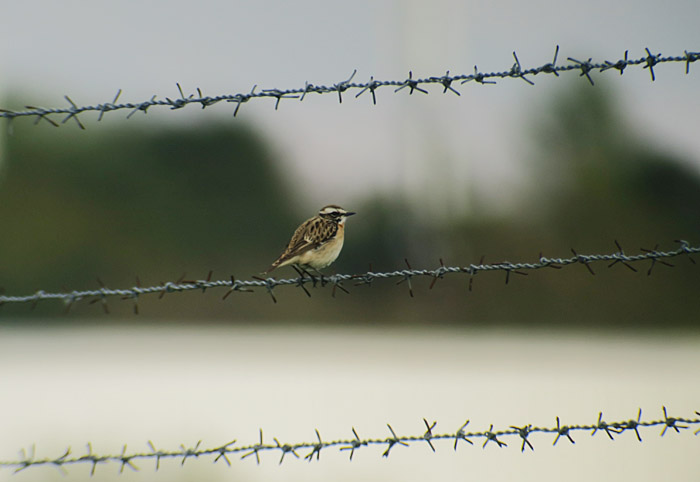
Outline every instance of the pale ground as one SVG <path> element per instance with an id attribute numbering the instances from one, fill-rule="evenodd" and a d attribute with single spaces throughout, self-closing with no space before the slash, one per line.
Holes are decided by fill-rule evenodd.
<path id="1" fill-rule="evenodd" d="M 495 332 L 343 329 L 226 328 L 107 326 L 98 318 L 91 328 L 59 329 L 0 329 L 0 460 L 15 459 L 19 450 L 37 443 L 37 456 L 60 456 L 69 445 L 75 454 L 83 454 L 88 440 L 96 453 L 120 453 L 125 442 L 129 451 L 148 452 L 147 441 L 152 440 L 158 448 L 175 450 L 183 445 L 219 446 L 235 438 L 240 446 L 257 442 L 259 427 L 264 429 L 266 443 L 276 436 L 282 443 L 314 442 L 317 427 L 325 440 L 352 438 L 351 426 L 363 437 L 387 438 L 389 422 L 399 435 L 423 435 L 423 417 L 437 421 L 437 433 L 454 432 L 468 417 L 470 430 L 504 429 L 511 425 L 555 426 L 556 415 L 566 424 L 594 424 L 600 410 L 608 422 L 630 420 L 641 406 L 644 419 L 660 419 L 662 404 L 675 416 L 694 417 L 700 406 L 700 337 L 673 337 Z M 178 460 L 161 461 L 161 471 L 153 472 L 154 463 L 141 461 L 138 474 L 128 469 L 118 478 L 119 465 L 98 465 L 95 480 L 309 480 L 439 480 L 443 479 L 496 480 L 697 480 L 700 469 L 698 426 L 659 438 L 660 428 L 641 429 L 641 445 L 630 431 L 611 442 L 604 434 L 574 433 L 575 445 L 562 438 L 554 448 L 552 435 L 532 435 L 535 452 L 521 453 L 519 439 L 505 438 L 508 448 L 461 445 L 456 454 L 450 441 L 435 441 L 435 455 L 424 442 L 394 448 L 388 460 L 381 457 L 384 446 L 363 447 L 348 463 L 348 453 L 328 448 L 311 464 L 288 455 L 281 467 L 278 453 L 263 453 L 260 467 L 250 458 L 242 461 L 231 455 L 232 468 L 212 463 L 212 458 L 189 459 L 183 468 Z M 72 480 L 88 478 L 89 465 L 71 466 L 65 478 L 54 468 L 33 468 L 15 475 L 9 469 L 0 469 L 0 481 Z"/>

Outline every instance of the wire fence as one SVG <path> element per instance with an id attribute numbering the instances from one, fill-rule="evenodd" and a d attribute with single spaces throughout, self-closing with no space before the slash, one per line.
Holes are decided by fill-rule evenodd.
<path id="1" fill-rule="evenodd" d="M 410 447 L 425 443 L 435 453 L 437 441 L 448 441 L 455 452 L 460 445 L 481 446 L 484 450 L 488 446 L 503 448 L 507 446 L 514 439 L 521 452 L 534 451 L 532 434 L 553 435 L 552 445 L 556 446 L 561 439 L 575 445 L 574 435 L 578 432 L 590 432 L 591 436 L 604 433 L 612 442 L 616 436 L 632 431 L 639 442 L 643 441 L 640 430 L 662 427 L 661 437 L 672 431 L 678 433 L 700 423 L 700 412 L 695 412 L 695 417 L 670 417 L 664 405 L 662 419 L 652 420 L 642 420 L 642 409 L 638 410 L 637 417 L 625 421 L 605 422 L 601 411 L 593 424 L 566 425 L 556 416 L 556 426 L 542 427 L 530 425 L 511 425 L 506 428 L 494 430 L 492 423 L 487 430 L 468 432 L 469 419 L 454 432 L 442 433 L 434 432 L 437 422 L 429 422 L 423 417 L 426 432 L 412 435 L 397 435 L 393 427 L 387 423 L 388 436 L 383 438 L 361 438 L 353 426 L 352 438 L 324 441 L 318 429 L 314 429 L 317 441 L 308 442 L 284 443 L 273 437 L 274 443 L 265 443 L 262 428 L 259 433 L 259 442 L 245 445 L 236 445 L 237 441 L 233 440 L 223 445 L 207 448 L 201 448 L 201 440 L 191 447 L 181 444 L 178 450 L 159 450 L 150 440 L 148 444 L 149 452 L 129 452 L 125 444 L 120 454 L 100 454 L 93 452 L 92 444 L 88 443 L 86 454 L 74 455 L 69 447 L 62 455 L 55 457 L 37 458 L 35 445 L 30 451 L 21 450 L 19 459 L 12 461 L 0 461 L 0 468 L 14 469 L 16 473 L 36 466 L 52 466 L 65 473 L 65 466 L 79 464 L 91 464 L 91 475 L 94 475 L 97 465 L 109 463 L 119 464 L 121 474 L 126 466 L 135 471 L 139 470 L 136 461 L 153 460 L 157 471 L 160 467 L 161 459 L 179 459 L 183 466 L 188 459 L 211 457 L 215 464 L 221 460 L 231 467 L 230 455 L 239 456 L 242 460 L 253 456 L 260 465 L 262 452 L 274 452 L 280 455 L 279 464 L 283 463 L 287 455 L 309 461 L 320 460 L 321 450 L 333 448 L 348 452 L 350 462 L 357 451 L 372 446 L 383 447 L 382 457 L 389 457 L 393 449 L 400 447 Z M 302 450 L 310 452 L 299 455 Z M 700 433 L 700 428 L 693 433 Z"/>
<path id="2" fill-rule="evenodd" d="M 560 441 L 575 444 L 574 437 L 586 432 L 592 437 L 603 433 L 611 442 L 631 431 L 640 443 L 643 433 L 657 427 L 662 437 L 670 432 L 681 433 L 700 425 L 700 411 L 689 417 L 670 416 L 664 406 L 662 419 L 643 420 L 641 408 L 636 417 L 625 421 L 605 422 L 600 412 L 595 423 L 568 425 L 556 416 L 556 425 L 545 427 L 518 424 L 495 430 L 492 423 L 487 430 L 468 431 L 469 419 L 454 432 L 437 433 L 437 423 L 423 419 L 424 428 L 412 435 L 400 435 L 387 423 L 387 437 L 363 438 L 352 427 L 352 437 L 325 441 L 316 428 L 314 441 L 288 442 L 265 442 L 262 428 L 257 442 L 240 445 L 234 440 L 222 445 L 206 448 L 199 441 L 193 446 L 181 445 L 178 449 L 160 450 L 149 440 L 147 452 L 130 452 L 125 444 L 119 454 L 98 454 L 88 442 L 85 454 L 74 454 L 70 448 L 56 457 L 37 457 L 36 447 L 22 451 L 17 460 L 0 460 L 0 467 L 18 472 L 41 466 L 54 467 L 63 473 L 72 465 L 88 465 L 93 475 L 98 465 L 116 464 L 121 474 L 126 467 L 138 471 L 138 461 L 153 461 L 158 471 L 162 459 L 178 459 L 182 465 L 189 459 L 210 458 L 216 463 L 222 461 L 230 466 L 233 455 L 242 460 L 254 458 L 259 465 L 263 453 L 275 453 L 281 465 L 289 457 L 311 461 L 320 459 L 321 452 L 331 449 L 347 452 L 351 462 L 357 451 L 367 452 L 371 446 L 379 446 L 383 457 L 388 457 L 396 448 L 426 445 L 434 452 L 443 444 L 456 451 L 460 446 L 503 447 L 516 446 L 521 452 L 533 451 L 536 440 L 548 436 L 555 447 Z M 619 60 L 607 61 L 579 60 L 569 57 L 566 64 L 557 65 L 560 50 L 557 45 L 552 61 L 536 67 L 524 68 L 513 51 L 514 64 L 507 70 L 481 73 L 475 65 L 473 73 L 414 78 L 411 71 L 405 80 L 377 80 L 372 77 L 367 82 L 353 82 L 356 71 L 348 78 L 330 86 L 307 83 L 301 88 L 256 90 L 256 85 L 249 92 L 206 96 L 198 88 L 195 94 L 186 95 L 178 83 L 179 98 L 157 99 L 155 95 L 141 102 L 118 103 L 122 90 L 111 101 L 95 105 L 79 105 L 66 95 L 67 107 L 47 108 L 28 106 L 18 111 L 0 109 L 0 118 L 11 120 L 25 117 L 59 126 L 54 117 L 64 116 L 60 124 L 73 120 L 81 129 L 85 128 L 78 115 L 96 111 L 99 122 L 106 113 L 125 110 L 128 118 L 139 112 L 147 113 L 150 108 L 163 107 L 175 110 L 194 104 L 205 108 L 221 102 L 233 103 L 235 117 L 243 103 L 264 98 L 273 99 L 277 110 L 283 98 L 303 101 L 308 94 L 336 94 L 342 104 L 344 93 L 353 93 L 356 98 L 368 93 L 376 105 L 378 91 L 392 89 L 394 93 L 403 91 L 428 94 L 428 88 L 434 86 L 459 96 L 457 86 L 468 83 L 493 84 L 502 79 L 519 79 L 533 86 L 532 78 L 540 74 L 578 73 L 594 85 L 592 74 L 615 71 L 622 75 L 627 67 L 641 67 L 649 70 L 652 82 L 656 79 L 655 67 L 661 64 L 683 63 L 687 75 L 691 64 L 700 59 L 700 53 L 684 51 L 683 55 L 667 56 L 652 53 L 647 47 L 645 56 L 630 60 L 627 52 Z M 146 295 L 158 295 L 197 290 L 224 289 L 223 299 L 234 293 L 265 290 L 276 303 L 275 290 L 281 287 L 298 287 L 311 297 L 310 289 L 330 285 L 334 296 L 337 288 L 347 292 L 347 284 L 370 285 L 379 280 L 393 280 L 408 287 L 408 295 L 413 296 L 412 279 L 421 277 L 431 279 L 430 289 L 441 279 L 449 275 L 467 275 L 470 289 L 475 276 L 482 272 L 502 272 L 508 284 L 511 274 L 527 275 L 529 271 L 547 268 L 557 270 L 581 264 L 591 275 L 596 275 L 593 266 L 603 264 L 610 268 L 618 264 L 634 272 L 640 263 L 648 263 L 645 274 L 650 275 L 657 264 L 673 267 L 667 259 L 685 256 L 695 265 L 692 255 L 700 253 L 700 246 L 679 239 L 679 247 L 672 250 L 642 249 L 640 254 L 627 255 L 616 241 L 617 250 L 606 254 L 581 254 L 572 249 L 572 256 L 555 258 L 540 255 L 536 262 L 509 262 L 470 264 L 466 266 L 446 266 L 440 259 L 440 265 L 432 269 L 416 269 L 406 260 L 406 268 L 387 272 L 368 271 L 361 274 L 336 274 L 328 276 L 314 276 L 300 272 L 297 278 L 278 279 L 273 277 L 261 278 L 211 280 L 212 272 L 203 280 L 179 280 L 146 287 L 136 286 L 118 289 L 107 288 L 101 281 L 98 289 L 51 292 L 40 290 L 32 294 L 16 296 L 0 294 L 0 305 L 60 301 L 69 309 L 78 302 L 101 302 L 106 312 L 108 298 L 132 300 L 137 314 L 139 298 Z"/>
<path id="3" fill-rule="evenodd" d="M 99 280 L 101 288 L 60 292 L 49 292 L 40 290 L 32 294 L 19 296 L 0 294 L 0 305 L 15 303 L 32 303 L 34 307 L 40 301 L 58 300 L 66 304 L 66 310 L 79 301 L 87 300 L 91 303 L 101 302 L 108 313 L 107 298 L 112 297 L 134 301 L 134 311 L 138 313 L 138 298 L 145 295 L 157 295 L 161 297 L 168 293 L 224 288 L 228 291 L 222 296 L 225 300 L 231 293 L 251 292 L 254 288 L 267 290 L 273 301 L 278 302 L 273 291 L 279 287 L 299 287 L 310 297 L 307 285 L 313 287 L 331 285 L 333 297 L 337 289 L 348 292 L 343 283 L 348 282 L 358 285 L 370 285 L 377 280 L 398 279 L 397 284 L 406 283 L 409 294 L 413 298 L 412 279 L 418 277 L 432 278 L 430 289 L 441 279 L 448 275 L 470 275 L 469 289 L 471 289 L 474 276 L 481 272 L 505 272 L 505 283 L 509 282 L 511 273 L 527 275 L 529 271 L 547 268 L 560 269 L 579 264 L 584 265 L 590 274 L 595 275 L 592 265 L 606 263 L 609 268 L 619 264 L 634 272 L 639 271 L 632 265 L 645 261 L 651 262 L 646 272 L 650 276 L 657 263 L 673 267 L 666 259 L 685 255 L 695 265 L 695 260 L 689 255 L 700 253 L 700 246 L 693 246 L 683 240 L 677 240 L 679 248 L 669 251 L 660 251 L 658 245 L 651 249 L 643 249 L 640 254 L 627 255 L 617 241 L 615 241 L 618 251 L 606 254 L 580 254 L 571 249 L 573 256 L 566 258 L 550 258 L 540 254 L 538 261 L 533 263 L 525 262 L 513 263 L 508 261 L 492 264 L 483 264 L 483 257 L 479 263 L 466 266 L 445 266 L 442 260 L 436 269 L 413 269 L 406 258 L 407 268 L 388 272 L 375 272 L 371 270 L 362 274 L 336 274 L 328 276 L 315 276 L 300 271 L 297 278 L 278 279 L 273 277 L 263 278 L 255 276 L 247 280 L 237 279 L 233 276 L 223 280 L 212 280 L 212 271 L 205 280 L 185 280 L 184 275 L 179 280 L 148 287 L 135 286 L 130 288 L 112 289 L 107 287 Z"/>
<path id="4" fill-rule="evenodd" d="M 652 53 L 649 48 L 645 49 L 646 55 L 630 60 L 627 50 L 622 58 L 612 61 L 578 60 L 569 56 L 566 64 L 557 65 L 559 50 L 557 45 L 552 61 L 539 66 L 526 68 L 522 66 L 515 52 L 513 52 L 514 62 L 510 68 L 503 71 L 481 72 L 474 65 L 474 73 L 451 75 L 448 70 L 444 75 L 415 79 L 411 71 L 405 80 L 378 80 L 371 77 L 367 82 L 353 82 L 357 70 L 348 78 L 330 86 L 305 83 L 304 87 L 283 89 L 273 88 L 256 91 L 257 85 L 248 92 L 205 96 L 198 87 L 195 93 L 187 95 L 177 83 L 179 98 L 158 99 L 155 94 L 148 100 L 132 103 L 117 103 L 122 93 L 120 88 L 112 101 L 94 105 L 79 105 L 66 95 L 67 107 L 45 108 L 27 105 L 24 110 L 15 111 L 0 109 L 0 117 L 10 120 L 21 117 L 33 117 L 36 123 L 44 120 L 54 126 L 60 126 L 51 116 L 64 115 L 61 124 L 73 119 L 81 129 L 85 128 L 78 115 L 87 112 L 99 112 L 98 122 L 106 113 L 121 110 L 129 110 L 128 118 L 139 112 L 146 113 L 152 107 L 167 107 L 171 110 L 178 110 L 192 103 L 205 108 L 223 101 L 235 104 L 234 117 L 238 114 L 241 105 L 255 99 L 275 99 L 275 110 L 283 99 L 298 99 L 302 102 L 308 94 L 337 94 L 339 102 L 343 102 L 343 92 L 356 91 L 355 98 L 369 92 L 375 105 L 377 101 L 376 94 L 379 89 L 392 88 L 394 93 L 405 89 L 410 94 L 417 92 L 428 94 L 427 86 L 438 85 L 444 94 L 449 91 L 459 96 L 456 85 L 471 82 L 482 84 L 495 84 L 497 79 L 520 79 L 531 85 L 535 85 L 531 78 L 541 74 L 551 74 L 559 78 L 559 73 L 578 72 L 593 85 L 592 72 L 616 71 L 623 75 L 625 68 L 639 66 L 649 70 L 652 82 L 656 79 L 655 66 L 668 63 L 685 63 L 685 74 L 689 73 L 690 64 L 700 59 L 700 52 L 684 51 L 682 55 L 668 56 Z"/>

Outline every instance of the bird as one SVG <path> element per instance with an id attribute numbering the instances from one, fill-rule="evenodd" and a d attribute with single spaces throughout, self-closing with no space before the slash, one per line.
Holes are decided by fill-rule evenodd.
<path id="1" fill-rule="evenodd" d="M 290 265 L 307 273 L 309 268 L 321 274 L 320 270 L 330 266 L 338 257 L 343 247 L 346 218 L 357 213 L 348 211 L 337 205 L 331 204 L 321 208 L 317 215 L 303 222 L 295 231 L 287 247 L 283 252 L 264 273 L 269 273 L 277 268 Z"/>

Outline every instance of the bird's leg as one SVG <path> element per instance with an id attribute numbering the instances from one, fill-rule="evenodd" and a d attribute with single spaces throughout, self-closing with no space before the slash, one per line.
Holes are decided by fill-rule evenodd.
<path id="1" fill-rule="evenodd" d="M 299 265 L 292 265 L 299 275 L 303 277 L 303 276 L 307 276 L 311 279 L 313 287 L 315 288 L 316 287 L 317 279 L 311 274 L 303 267 Z"/>
<path id="2" fill-rule="evenodd" d="M 305 281 L 304 275 L 300 269 L 295 265 L 292 265 L 292 266 L 298 274 L 299 275 L 299 279 L 297 283 L 297 286 L 301 287 L 308 297 L 312 297 L 310 293 L 304 285 Z"/>
<path id="3" fill-rule="evenodd" d="M 319 270 L 315 268 L 311 268 L 317 273 L 320 278 L 321 286 L 323 287 L 327 281 L 324 278 L 324 274 Z"/>

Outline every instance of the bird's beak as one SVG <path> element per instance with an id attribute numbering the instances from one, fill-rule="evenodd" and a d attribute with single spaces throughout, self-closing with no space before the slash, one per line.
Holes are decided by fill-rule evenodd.
<path id="1" fill-rule="evenodd" d="M 356 212 L 347 212 L 343 215 L 346 217 L 348 217 L 356 214 Z"/>

